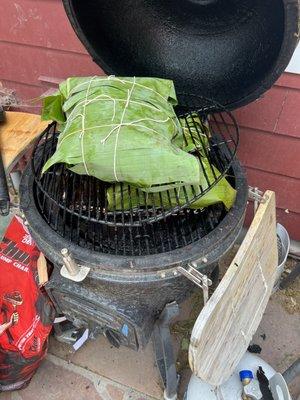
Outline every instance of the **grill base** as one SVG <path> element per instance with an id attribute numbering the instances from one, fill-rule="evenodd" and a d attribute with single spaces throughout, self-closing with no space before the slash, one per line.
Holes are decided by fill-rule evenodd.
<path id="1" fill-rule="evenodd" d="M 88 328 L 90 333 L 94 336 L 100 334 L 104 334 L 113 345 L 117 347 L 121 345 L 137 350 L 148 342 L 153 323 L 153 315 L 146 313 L 141 309 L 127 310 L 126 304 L 119 299 L 109 297 L 103 287 L 94 288 L 89 283 L 85 283 L 78 285 L 60 276 L 59 272 L 55 271 L 50 281 L 47 285 L 46 289 L 55 306 L 58 313 L 62 314 L 78 328 Z"/>
<path id="2" fill-rule="evenodd" d="M 146 346 L 152 334 L 155 322 L 165 306 L 175 300 L 180 303 L 191 294 L 195 287 L 190 281 L 183 277 L 160 287 L 145 283 L 143 286 L 134 284 L 121 286 L 117 284 L 108 285 L 104 282 L 88 279 L 80 284 L 72 282 L 62 277 L 56 267 L 46 288 L 47 292 L 54 304 L 58 314 L 62 314 L 78 328 L 88 328 L 93 337 L 103 333 L 114 347 L 124 346 L 137 350 Z M 212 264 L 206 268 L 207 272 L 213 272 L 219 264 Z"/>

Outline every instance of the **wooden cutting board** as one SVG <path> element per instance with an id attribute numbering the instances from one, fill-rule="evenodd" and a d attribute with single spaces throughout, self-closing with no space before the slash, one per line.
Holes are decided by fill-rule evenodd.
<path id="1" fill-rule="evenodd" d="M 6 170 L 11 170 L 14 166 L 25 153 L 34 141 L 44 130 L 48 126 L 49 122 L 41 120 L 40 116 L 35 114 L 16 112 L 5 112 L 5 122 L 0 124 L 0 145 L 4 166 Z"/>
<path id="2" fill-rule="evenodd" d="M 195 375 L 204 381 L 214 386 L 218 386 L 225 382 L 232 374 L 248 347 L 253 335 L 256 331 L 261 320 L 273 288 L 276 277 L 278 258 L 276 226 L 275 194 L 268 190 L 264 196 L 265 203 L 260 205 L 246 236 L 238 252 L 217 289 L 202 310 L 193 328 L 189 351 L 189 358 L 190 366 Z"/>

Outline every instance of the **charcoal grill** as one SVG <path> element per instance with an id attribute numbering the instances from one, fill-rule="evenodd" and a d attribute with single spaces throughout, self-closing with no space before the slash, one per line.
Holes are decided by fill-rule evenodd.
<path id="1" fill-rule="evenodd" d="M 20 190 L 22 207 L 34 239 L 50 261 L 57 267 L 48 286 L 48 290 L 56 305 L 59 312 L 65 315 L 78 327 L 87 326 L 92 333 L 103 332 L 114 345 L 124 344 L 136 349 L 146 344 L 151 334 L 155 320 L 166 304 L 174 301 L 181 302 L 193 289 L 192 283 L 180 274 L 178 268 L 196 264 L 198 269 L 207 274 L 212 273 L 217 267 L 218 260 L 234 243 L 242 225 L 247 201 L 247 189 L 246 180 L 241 167 L 235 156 L 238 139 L 238 128 L 233 116 L 218 105 L 213 108 L 209 107 L 194 108 L 187 113 L 197 113 L 209 129 L 207 154 L 212 166 L 217 166 L 222 179 L 225 175 L 237 192 L 235 206 L 228 213 L 221 203 L 198 210 L 190 209 L 189 205 L 173 207 L 169 210 L 160 203 L 149 206 L 146 201 L 128 210 L 108 211 L 106 201 L 107 184 L 90 176 L 80 176 L 67 169 L 64 164 L 57 164 L 42 176 L 41 171 L 44 164 L 52 155 L 56 148 L 58 133 L 56 123 L 51 124 L 38 140 L 33 153 L 32 161 L 24 173 Z M 91 269 L 85 281 L 79 284 L 71 282 L 60 275 L 59 270 L 64 262 L 61 252 L 66 248 L 78 265 Z M 177 111 L 180 116 L 187 112 L 181 105 Z"/>
<path id="2" fill-rule="evenodd" d="M 237 203 L 229 213 L 221 203 L 199 210 L 192 210 L 189 205 L 166 208 L 161 203 L 148 205 L 146 201 L 125 211 L 107 210 L 107 188 L 111 185 L 89 176 L 80 176 L 67 169 L 64 164 L 57 164 L 42 176 L 41 171 L 44 164 L 52 155 L 56 148 L 58 133 L 56 123 L 51 124 L 37 141 L 31 162 L 24 174 L 21 189 L 21 204 L 34 238 L 49 260 L 60 269 L 63 262 L 61 250 L 67 248 L 78 264 L 91 268 L 87 280 L 79 286 L 63 279 L 57 271 L 53 274 L 48 289 L 59 311 L 67 316 L 78 326 L 88 326 L 92 332 L 101 331 L 114 343 L 125 344 L 136 349 L 146 344 L 152 331 L 156 316 L 168 302 L 183 300 L 193 288 L 188 280 L 179 276 L 178 267 L 203 259 L 202 271 L 209 273 L 215 269 L 219 258 L 234 242 L 242 224 L 247 195 L 246 181 L 235 155 L 238 142 L 238 128 L 233 116 L 216 103 L 212 106 L 200 106 L 204 99 L 192 96 L 193 104 L 178 106 L 177 115 L 189 117 L 196 114 L 206 125 L 209 144 L 206 155 L 212 165 L 218 168 L 220 175 L 214 182 L 207 182 L 211 187 L 225 176 L 237 190 Z M 128 328 L 127 338 L 122 332 L 124 323 Z M 207 191 L 202 190 L 200 195 L 204 196 Z M 195 124 L 190 117 L 190 124 Z M 220 246 L 214 243 L 219 240 Z"/>
<path id="3" fill-rule="evenodd" d="M 125 189 L 129 194 L 129 209 L 124 209 L 124 203 L 121 210 L 116 209 L 116 185 L 103 182 L 91 176 L 80 176 L 71 171 L 63 164 L 57 164 L 42 176 L 42 167 L 56 150 L 58 134 L 55 122 L 42 134 L 35 148 L 31 168 L 34 175 L 35 195 L 39 211 L 50 227 L 62 237 L 81 247 L 104 253 L 119 255 L 145 255 L 162 253 L 180 248 L 200 239 L 216 227 L 226 214 L 225 208 L 220 204 L 198 210 L 188 208 L 192 201 L 202 197 L 226 175 L 229 180 L 234 180 L 230 169 L 234 159 L 238 142 L 238 127 L 234 118 L 230 113 L 224 111 L 216 113 L 211 113 L 222 106 L 214 104 L 214 106 L 202 108 L 197 111 L 187 111 L 186 106 L 178 108 L 179 116 L 183 117 L 189 130 L 185 134 L 186 142 L 188 133 L 195 140 L 192 133 L 197 129 L 199 140 L 203 140 L 194 118 L 198 117 L 205 123 L 206 133 L 209 145 L 204 151 L 209 163 L 209 169 L 214 173 L 213 180 L 208 177 L 199 154 L 200 165 L 206 180 L 206 188 L 190 186 L 195 194 L 192 199 L 188 198 L 186 187 L 162 191 L 154 198 L 153 193 L 149 194 L 121 183 L 121 196 L 123 200 Z M 182 190 L 186 198 L 186 204 L 179 204 L 178 190 Z M 108 206 L 108 191 L 111 187 L 113 195 L 112 211 Z M 131 191 L 138 195 L 138 205 L 132 206 Z M 174 208 L 170 198 L 175 195 L 177 202 Z M 163 203 L 163 198 L 169 198 L 170 207 Z M 214 167 L 218 168 L 219 173 L 217 176 Z"/>
<path id="4" fill-rule="evenodd" d="M 244 173 L 235 155 L 238 139 L 236 123 L 228 114 L 224 120 L 216 118 L 224 109 L 210 109 L 210 102 L 203 98 L 196 110 L 204 117 L 213 114 L 208 120 L 214 133 L 209 139 L 211 151 L 208 158 L 237 190 L 235 205 L 227 212 L 222 205 L 211 206 L 204 210 L 193 211 L 187 202 L 170 210 L 158 203 L 152 208 L 143 203 L 126 210 L 108 210 L 105 204 L 105 186 L 91 177 L 76 177 L 62 165 L 56 166 L 41 178 L 40 172 L 43 161 L 53 153 L 57 137 L 57 127 L 53 125 L 43 133 L 35 149 L 32 164 L 25 170 L 20 188 L 21 207 L 35 241 L 55 268 L 47 288 L 59 313 L 64 314 L 75 326 L 89 328 L 91 334 L 103 333 L 114 346 L 126 345 L 136 350 L 146 345 L 155 327 L 155 332 L 166 331 L 165 327 L 173 313 L 169 306 L 173 301 L 180 303 L 193 289 L 193 284 L 178 271 L 194 266 L 199 273 L 210 274 L 216 270 L 220 257 L 228 251 L 235 242 L 243 224 L 248 195 L 248 187 Z M 177 110 L 178 114 L 195 110 L 195 94 L 205 96 L 225 105 L 230 110 L 255 100 L 273 84 L 284 70 L 289 61 L 296 44 L 298 35 L 298 0 L 153 0 L 118 1 L 114 0 L 63 0 L 67 14 L 78 36 L 94 59 L 107 73 L 122 76 L 159 76 L 174 80 L 176 90 L 190 95 L 178 98 L 182 104 L 188 100 L 189 110 Z M 63 265 L 62 249 L 67 249 L 74 264 L 88 268 L 90 272 L 83 282 L 77 283 L 61 276 L 60 271 Z M 177 390 L 174 381 L 175 365 L 157 357 L 165 381 L 169 382 L 167 395 Z M 170 356 L 169 343 L 158 342 L 158 349 L 166 346 L 164 354 Z"/>

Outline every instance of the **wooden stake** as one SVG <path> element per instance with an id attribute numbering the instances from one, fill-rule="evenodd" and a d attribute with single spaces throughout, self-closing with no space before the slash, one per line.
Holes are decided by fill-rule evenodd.
<path id="1" fill-rule="evenodd" d="M 45 285 L 48 281 L 48 273 L 47 262 L 45 256 L 41 253 L 38 259 L 37 264 L 38 273 L 39 281 L 39 285 L 41 286 Z"/>

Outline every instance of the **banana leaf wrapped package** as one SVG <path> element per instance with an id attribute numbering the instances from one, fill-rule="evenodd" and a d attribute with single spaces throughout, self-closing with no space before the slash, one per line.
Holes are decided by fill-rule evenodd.
<path id="1" fill-rule="evenodd" d="M 65 163 L 74 173 L 90 175 L 107 182 L 125 182 L 143 187 L 177 182 L 181 184 L 193 184 L 200 181 L 200 168 L 198 159 L 181 148 L 177 144 L 181 139 L 183 132 L 173 107 L 177 104 L 175 89 L 172 81 L 154 78 L 119 78 L 113 77 L 71 78 L 61 84 L 57 95 L 44 99 L 43 119 L 52 119 L 58 121 L 61 126 L 61 130 L 56 151 L 43 168 L 43 172 L 47 171 L 51 166 L 57 163 Z"/>
<path id="2" fill-rule="evenodd" d="M 220 181 L 198 200 L 193 201 L 195 197 L 208 188 L 209 184 L 206 179 L 213 183 L 220 174 L 216 167 L 212 167 L 208 159 L 210 130 L 195 113 L 178 119 L 174 111 L 177 101 L 173 81 L 155 78 L 120 78 L 111 76 L 105 77 L 71 78 L 62 83 L 57 94 L 44 99 L 43 119 L 57 121 L 61 128 L 56 151 L 44 166 L 43 173 L 56 163 L 66 163 L 69 169 L 78 174 L 93 176 L 103 181 L 117 184 L 108 189 L 107 196 L 109 210 L 122 210 L 146 205 L 161 206 L 167 209 L 188 204 L 192 208 L 201 208 L 222 202 L 227 209 L 231 208 L 235 200 L 236 192 L 224 177 Z"/>

